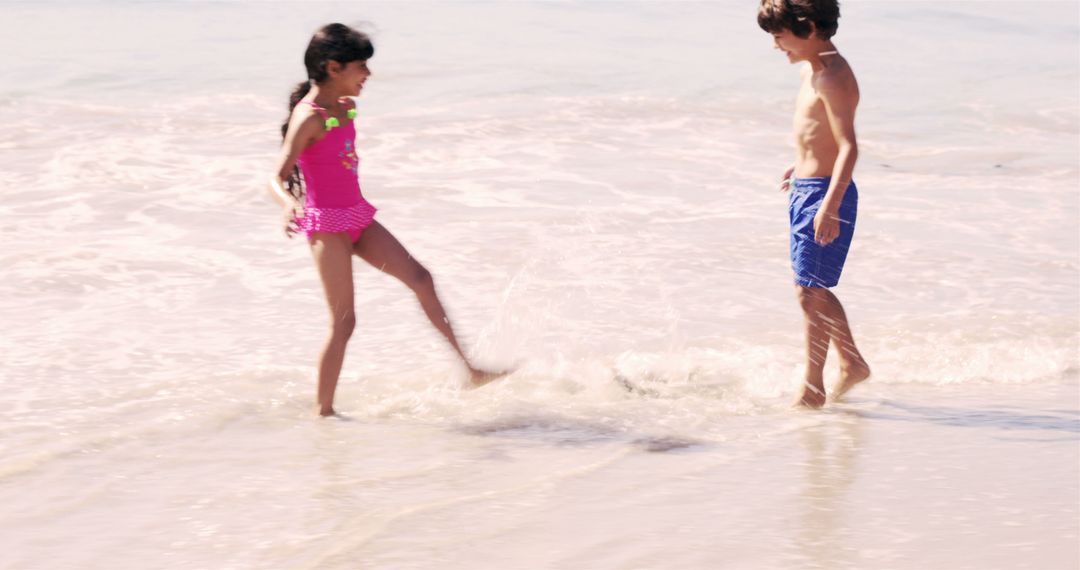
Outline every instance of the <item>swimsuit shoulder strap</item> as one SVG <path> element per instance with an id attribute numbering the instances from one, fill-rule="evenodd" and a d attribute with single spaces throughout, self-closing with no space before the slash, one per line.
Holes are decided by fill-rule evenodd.
<path id="1" fill-rule="evenodd" d="M 324 120 L 328 118 L 328 113 L 326 109 L 311 101 L 302 100 L 298 103 L 308 105 L 317 111 Z"/>

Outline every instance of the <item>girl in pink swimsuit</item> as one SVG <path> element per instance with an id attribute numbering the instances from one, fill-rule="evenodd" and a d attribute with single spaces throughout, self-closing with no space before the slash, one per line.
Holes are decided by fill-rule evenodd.
<path id="1" fill-rule="evenodd" d="M 282 128 L 284 140 L 271 185 L 274 197 L 285 210 L 286 234 L 302 232 L 307 236 L 324 288 L 331 315 L 331 330 L 320 359 L 317 401 L 320 415 L 334 415 L 333 400 L 347 342 L 355 326 L 352 254 L 376 267 L 400 280 L 413 290 L 430 321 L 443 335 L 468 368 L 472 384 L 479 387 L 501 375 L 476 369 L 464 355 L 437 295 L 431 274 L 374 218 L 377 209 L 365 200 L 359 187 L 354 119 L 357 115 L 351 97 L 357 97 L 371 74 L 367 64 L 375 49 L 366 35 L 342 24 L 328 24 L 314 34 L 304 54 L 308 80 L 299 84 L 290 97 L 290 118 Z"/>

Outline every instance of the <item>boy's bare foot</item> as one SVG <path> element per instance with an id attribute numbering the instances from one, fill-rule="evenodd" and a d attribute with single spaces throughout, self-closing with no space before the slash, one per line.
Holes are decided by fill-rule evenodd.
<path id="1" fill-rule="evenodd" d="M 323 417 L 337 416 L 337 414 L 331 405 L 326 407 L 318 407 L 318 414 Z"/>
<path id="2" fill-rule="evenodd" d="M 469 367 L 470 380 L 467 387 L 470 389 L 478 388 L 503 377 L 513 372 L 513 369 L 498 371 L 490 371 Z"/>
<path id="3" fill-rule="evenodd" d="M 841 366 L 840 377 L 833 389 L 830 398 L 834 401 L 838 401 L 848 392 L 858 384 L 868 379 L 871 373 L 870 367 L 863 361 L 850 366 Z"/>
<path id="4" fill-rule="evenodd" d="M 824 391 L 808 383 L 804 383 L 802 393 L 799 398 L 791 406 L 795 408 L 808 409 L 819 409 L 826 403 L 826 395 Z"/>

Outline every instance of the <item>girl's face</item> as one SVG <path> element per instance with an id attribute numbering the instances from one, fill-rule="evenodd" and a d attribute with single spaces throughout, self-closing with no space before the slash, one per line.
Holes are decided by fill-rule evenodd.
<path id="1" fill-rule="evenodd" d="M 366 60 L 355 60 L 343 65 L 334 61 L 330 62 L 328 70 L 335 83 L 339 86 L 343 95 L 355 97 L 359 95 L 366 80 L 370 77 L 371 73 Z"/>

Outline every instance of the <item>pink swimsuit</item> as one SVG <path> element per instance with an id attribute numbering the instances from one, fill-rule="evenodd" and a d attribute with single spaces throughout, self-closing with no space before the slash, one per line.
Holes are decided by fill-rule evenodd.
<path id="1" fill-rule="evenodd" d="M 358 177 L 359 158 L 354 147 L 356 132 L 353 120 L 346 120 L 339 126 L 328 130 L 323 138 L 306 148 L 298 158 L 298 163 L 303 175 L 306 193 L 303 218 L 297 220 L 298 225 L 310 239 L 314 232 L 348 232 L 352 243 L 356 243 L 362 233 L 374 220 L 376 208 L 366 201 L 361 193 Z M 316 110 L 325 121 L 328 117 L 327 110 L 309 101 L 300 101 Z"/>

